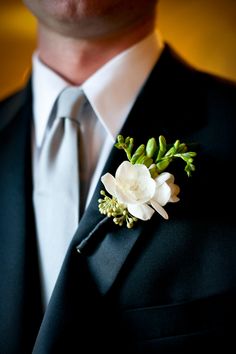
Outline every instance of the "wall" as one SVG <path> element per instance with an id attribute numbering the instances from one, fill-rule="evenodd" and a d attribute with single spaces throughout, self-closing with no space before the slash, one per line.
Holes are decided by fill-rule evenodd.
<path id="1" fill-rule="evenodd" d="M 196 66 L 202 69 L 236 80 L 236 0 L 160 0 L 159 10 L 158 25 L 160 27 L 163 37 L 189 61 Z M 0 98 L 2 98 L 23 85 L 27 78 L 30 71 L 32 53 L 35 47 L 36 27 L 35 19 L 25 8 L 22 4 L 21 0 L 0 0 Z"/>

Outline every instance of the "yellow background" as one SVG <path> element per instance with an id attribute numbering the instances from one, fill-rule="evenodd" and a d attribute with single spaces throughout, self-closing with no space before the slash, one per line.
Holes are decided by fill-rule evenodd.
<path id="1" fill-rule="evenodd" d="M 158 24 L 161 30 L 163 38 L 182 54 L 182 56 L 197 67 L 228 78 L 236 80 L 236 0 L 160 0 Z M 36 44 L 36 23 L 34 18 L 26 9 L 20 0 L 0 0 L 0 98 L 2 98 L 23 85 L 30 70 L 31 60 L 31 56 Z"/>

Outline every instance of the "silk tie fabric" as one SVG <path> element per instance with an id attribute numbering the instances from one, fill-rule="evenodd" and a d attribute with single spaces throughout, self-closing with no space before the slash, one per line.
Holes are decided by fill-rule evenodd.
<path id="1" fill-rule="evenodd" d="M 34 192 L 33 197 L 38 237 L 39 254 L 42 277 L 42 284 L 45 301 L 45 306 L 48 303 L 70 242 L 78 226 L 81 205 L 79 205 L 80 186 L 79 175 L 79 169 L 84 169 L 81 163 L 79 167 L 79 155 L 83 152 L 78 150 L 80 131 L 80 125 L 79 120 L 85 98 L 81 89 L 77 87 L 68 87 L 61 92 L 55 104 L 49 122 L 49 128 L 39 158 L 35 178 Z"/>

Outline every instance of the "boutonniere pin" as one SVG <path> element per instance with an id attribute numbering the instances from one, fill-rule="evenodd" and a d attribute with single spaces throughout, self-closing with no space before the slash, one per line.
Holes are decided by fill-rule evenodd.
<path id="1" fill-rule="evenodd" d="M 189 177 L 195 169 L 193 162 L 196 152 L 188 151 L 188 146 L 177 139 L 172 145 L 166 144 L 166 139 L 161 135 L 158 142 L 153 138 L 149 139 L 146 144 L 141 144 L 134 152 L 134 139 L 130 137 L 125 138 L 119 134 L 115 147 L 125 151 L 127 158 L 116 170 L 115 177 L 108 173 L 102 176 L 101 180 L 106 190 L 101 191 L 102 198 L 98 199 L 100 213 L 112 217 L 114 223 L 121 226 L 125 223 L 128 228 L 132 228 L 138 220 L 148 221 L 155 212 L 159 213 L 164 219 L 168 219 L 168 215 L 164 207 L 168 202 L 174 203 L 179 201 L 178 195 L 180 191 L 180 187 L 174 183 L 175 179 L 174 175 L 166 171 L 168 167 L 173 160 L 180 159 L 185 163 L 185 171 Z M 110 193 L 107 196 L 106 192 Z"/>

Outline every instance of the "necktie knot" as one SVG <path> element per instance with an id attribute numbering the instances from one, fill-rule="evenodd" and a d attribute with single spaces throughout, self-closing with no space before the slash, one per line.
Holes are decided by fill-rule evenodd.
<path id="1" fill-rule="evenodd" d="M 57 105 L 56 116 L 59 118 L 69 118 L 69 119 L 78 121 L 78 117 L 82 116 L 81 115 L 80 113 L 82 109 L 85 98 L 84 94 L 81 88 L 75 87 L 67 87 L 62 91 L 58 97 L 57 101 Z"/>

